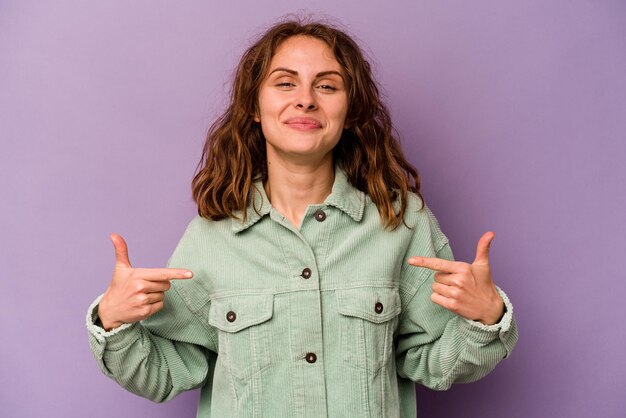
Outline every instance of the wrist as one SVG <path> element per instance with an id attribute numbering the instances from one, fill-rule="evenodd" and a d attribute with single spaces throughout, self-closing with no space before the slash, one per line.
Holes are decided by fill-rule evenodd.
<path id="1" fill-rule="evenodd" d="M 506 312 L 506 308 L 504 302 L 498 294 L 498 299 L 493 306 L 495 307 L 492 309 L 490 314 L 483 319 L 481 319 L 478 321 L 485 325 L 492 325 L 496 324 L 500 322 Z"/>
<path id="2" fill-rule="evenodd" d="M 97 321 L 100 322 L 95 324 L 98 325 L 106 331 L 110 331 L 122 325 L 123 325 L 123 323 L 118 321 L 112 321 L 106 318 L 107 317 L 103 318 L 102 317 L 98 312 Z"/>
<path id="3" fill-rule="evenodd" d="M 112 323 L 101 321 L 99 317 L 98 319 L 99 323 L 100 324 L 96 323 L 107 332 L 119 327 L 120 326 L 124 324 L 120 322 L 114 322 Z"/>
<path id="4" fill-rule="evenodd" d="M 95 312 L 96 318 L 95 316 L 94 324 L 102 328 L 107 332 L 124 324 L 119 321 L 115 321 L 109 318 L 106 312 L 106 307 L 104 310 L 103 305 L 104 299 L 100 301 L 100 302 L 96 308 Z"/>

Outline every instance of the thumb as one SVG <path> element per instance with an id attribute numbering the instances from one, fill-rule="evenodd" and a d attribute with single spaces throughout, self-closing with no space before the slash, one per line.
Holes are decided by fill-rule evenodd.
<path id="1" fill-rule="evenodd" d="M 483 235 L 478 242 L 477 246 L 476 257 L 473 264 L 482 265 L 489 265 L 489 254 L 490 246 L 492 241 L 495 237 L 495 233 L 490 231 L 483 234 Z"/>
<path id="2" fill-rule="evenodd" d="M 127 245 L 125 241 L 121 235 L 115 233 L 110 235 L 110 238 L 114 246 L 116 260 L 115 267 L 132 267 L 128 257 L 128 252 Z"/>

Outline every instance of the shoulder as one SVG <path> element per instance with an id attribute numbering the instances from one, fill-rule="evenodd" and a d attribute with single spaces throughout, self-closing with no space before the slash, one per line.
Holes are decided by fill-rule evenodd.
<path id="1" fill-rule="evenodd" d="M 428 207 L 420 196 L 413 192 L 409 191 L 407 194 L 407 199 L 404 217 L 404 222 L 408 228 L 412 228 L 417 225 L 424 222 L 429 223 L 436 220 L 429 207 Z M 401 198 L 399 194 L 393 204 L 397 214 L 399 212 L 401 204 Z"/>
<path id="2" fill-rule="evenodd" d="M 194 258 L 204 254 L 210 254 L 218 251 L 220 245 L 230 238 L 232 234 L 231 227 L 231 220 L 228 218 L 216 221 L 196 215 L 187 225 L 175 249 L 175 255 L 185 255 L 185 258 Z"/>
<path id="3" fill-rule="evenodd" d="M 407 202 L 403 222 L 398 229 L 406 229 L 414 231 L 417 228 L 420 233 L 432 229 L 440 230 L 439 224 L 435 216 L 419 195 L 409 191 L 407 194 Z M 379 221 L 382 219 L 376 205 L 372 200 L 370 195 L 365 192 L 365 212 L 371 216 L 375 214 L 375 218 Z M 401 198 L 398 192 L 398 197 L 392 203 L 395 212 L 399 213 L 401 205 Z"/>
<path id="4" fill-rule="evenodd" d="M 196 233 L 204 231 L 210 229 L 217 227 L 215 226 L 224 220 L 216 221 L 205 218 L 199 215 L 195 215 L 189 222 L 187 227 L 186 232 L 194 232 Z"/>
<path id="5" fill-rule="evenodd" d="M 219 220 L 214 220 L 205 218 L 197 214 L 188 224 L 183 235 L 183 238 L 187 238 L 200 239 L 207 236 L 213 236 L 221 230 L 229 231 L 231 226 L 232 221 L 231 218 L 226 218 Z"/>
<path id="6" fill-rule="evenodd" d="M 448 239 L 442 231 L 438 220 L 426 203 L 415 193 L 409 191 L 407 198 L 407 206 L 404 221 L 407 227 L 413 230 L 413 236 L 423 238 L 427 237 L 437 249 L 448 243 Z"/>
<path id="7" fill-rule="evenodd" d="M 420 197 L 420 196 L 413 192 L 409 191 L 407 194 L 407 207 L 406 211 L 408 215 L 413 213 L 417 216 L 427 208 L 424 202 Z"/>

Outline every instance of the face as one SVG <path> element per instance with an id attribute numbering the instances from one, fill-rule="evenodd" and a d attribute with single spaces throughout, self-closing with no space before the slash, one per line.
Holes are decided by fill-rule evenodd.
<path id="1" fill-rule="evenodd" d="M 348 107 L 347 94 L 342 75 L 343 71 L 327 44 L 315 38 L 303 36 L 296 36 L 288 39 L 279 46 L 270 63 L 269 72 L 259 90 L 258 106 L 259 110 L 255 120 L 260 123 L 266 140 L 268 161 L 278 158 L 301 162 L 320 163 L 323 159 L 332 158 L 332 150 L 338 142 L 344 128 Z"/>

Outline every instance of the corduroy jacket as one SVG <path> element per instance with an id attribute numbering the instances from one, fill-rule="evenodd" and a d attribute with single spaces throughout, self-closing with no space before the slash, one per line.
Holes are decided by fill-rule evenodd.
<path id="1" fill-rule="evenodd" d="M 185 390 L 201 388 L 198 418 L 345 418 L 413 418 L 417 415 L 414 382 L 442 391 L 456 382 L 471 382 L 488 374 L 500 360 L 508 356 L 519 337 L 508 296 L 498 289 L 505 302 L 506 312 L 498 324 L 488 326 L 456 316 L 430 300 L 433 271 L 407 264 L 409 256 L 438 257 L 453 260 L 451 249 L 434 216 L 415 194 L 410 193 L 404 224 L 392 231 L 383 228 L 376 206 L 367 195 L 350 185 L 344 172 L 337 168 L 332 192 L 323 204 L 309 206 L 298 229 L 272 207 L 260 182 L 245 222 L 232 218 L 215 221 L 197 217 L 190 222 L 167 266 L 193 270 L 193 280 L 174 280 L 166 296 L 164 309 L 141 323 L 127 324 L 108 332 L 95 325 L 99 298 L 90 306 L 87 318 L 90 345 L 102 371 L 128 390 L 158 402 L 168 400 Z"/>

